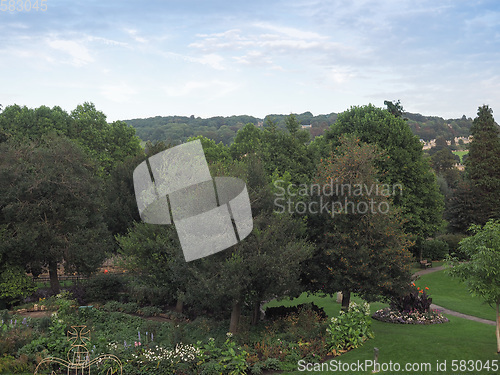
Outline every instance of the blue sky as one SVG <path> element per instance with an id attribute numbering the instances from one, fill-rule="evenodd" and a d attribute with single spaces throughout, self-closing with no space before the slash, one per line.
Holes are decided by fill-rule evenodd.
<path id="1" fill-rule="evenodd" d="M 500 1 L 376 0 L 197 1 L 193 0 L 166 1 L 46 0 L 47 11 L 0 11 L 0 103 L 5 106 L 15 103 L 32 107 L 57 105 L 69 111 L 85 101 L 91 101 L 108 116 L 108 121 L 163 115 L 223 116 L 245 114 L 261 117 L 274 113 L 286 114 L 310 111 L 315 115 L 343 111 L 354 105 L 372 104 L 382 107 L 384 100 L 400 100 L 407 111 L 450 118 L 465 116 L 475 117 L 478 105 L 489 104 L 498 123 L 500 110 Z"/>

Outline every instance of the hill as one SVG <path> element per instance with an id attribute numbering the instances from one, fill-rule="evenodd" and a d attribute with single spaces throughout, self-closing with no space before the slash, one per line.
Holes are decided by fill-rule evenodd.
<path id="1" fill-rule="evenodd" d="M 191 136 L 202 135 L 206 137 L 225 144 L 231 144 L 238 130 L 250 122 L 259 127 L 265 126 L 271 120 L 275 122 L 279 128 L 285 128 L 284 121 L 287 115 L 279 114 L 271 114 L 262 119 L 246 115 L 224 117 L 220 116 L 203 119 L 199 117 L 173 116 L 159 116 L 142 119 L 123 120 L 128 124 L 134 127 L 138 136 L 144 141 L 165 141 L 172 144 L 179 144 L 184 142 Z M 456 137 L 468 137 L 473 120 L 464 116 L 459 119 L 444 119 L 440 117 L 409 113 L 404 113 L 404 117 L 408 119 L 408 123 L 413 133 L 426 142 L 441 136 L 448 140 L 452 140 Z M 338 114 L 334 113 L 314 116 L 311 112 L 296 114 L 297 119 L 304 129 L 308 130 L 313 138 L 322 134 L 325 130 L 336 121 Z"/>

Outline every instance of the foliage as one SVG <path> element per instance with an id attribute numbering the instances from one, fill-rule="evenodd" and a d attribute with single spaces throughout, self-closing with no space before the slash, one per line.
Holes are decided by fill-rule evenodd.
<path id="1" fill-rule="evenodd" d="M 162 311 L 161 309 L 155 306 L 147 306 L 141 307 L 136 303 L 132 302 L 124 303 L 116 301 L 110 301 L 101 307 L 104 311 L 117 312 L 121 312 L 131 314 L 138 314 L 142 316 L 147 317 L 155 316 L 159 315 Z"/>
<path id="2" fill-rule="evenodd" d="M 7 223 L 7 231 L 4 235 L 5 239 L 0 245 L 0 253 L 4 254 L 4 260 L 12 265 L 24 266 L 36 276 L 41 273 L 43 268 L 48 268 L 51 276 L 51 287 L 58 292 L 59 286 L 56 275 L 58 263 L 65 262 L 65 272 L 71 273 L 76 272 L 88 275 L 97 268 L 105 257 L 105 250 L 110 237 L 103 220 L 101 187 L 92 163 L 79 147 L 66 138 L 48 136 L 35 142 L 25 143 L 8 142 L 0 144 L 0 153 L 4 155 L 0 161 L 2 176 L 0 180 L 0 224 Z"/>
<path id="3" fill-rule="evenodd" d="M 45 106 L 33 109 L 16 105 L 7 106 L 0 116 L 0 133 L 4 134 L 6 139 L 19 140 L 37 140 L 49 134 L 69 138 L 80 144 L 87 154 L 98 163 L 101 174 L 107 173 L 120 161 L 131 155 L 135 155 L 141 151 L 139 139 L 135 135 L 135 129 L 120 121 L 116 121 L 110 124 L 106 123 L 106 117 L 103 112 L 97 110 L 94 104 L 85 102 L 74 109 L 70 114 L 56 106 L 51 109 Z"/>
<path id="4" fill-rule="evenodd" d="M 297 313 L 304 308 L 308 308 L 317 313 L 321 318 L 326 318 L 326 314 L 322 308 L 313 303 L 307 304 L 301 304 L 293 306 L 287 307 L 285 306 L 267 307 L 265 311 L 265 315 L 266 319 L 273 319 L 286 317 L 288 315 L 293 313 Z"/>
<path id="5" fill-rule="evenodd" d="M 390 304 L 391 309 L 401 312 L 406 313 L 414 311 L 421 313 L 428 312 L 432 303 L 432 299 L 427 293 L 428 287 L 421 288 L 416 286 L 413 282 L 408 289 L 408 293 L 402 296 L 393 298 Z"/>
<path id="6" fill-rule="evenodd" d="M 448 244 L 449 254 L 453 256 L 457 256 L 461 259 L 466 259 L 466 255 L 459 251 L 459 244 L 461 240 L 465 238 L 465 236 L 461 234 L 453 233 L 446 233 L 435 238 L 439 240 L 445 242 Z"/>
<path id="7" fill-rule="evenodd" d="M 21 300 L 23 298 L 32 294 L 36 289 L 36 287 L 32 280 L 26 273 L 24 269 L 18 266 L 12 266 L 6 265 L 0 271 L 0 299 L 6 300 L 11 304 Z"/>
<path id="8" fill-rule="evenodd" d="M 320 291 L 333 295 L 338 291 L 343 291 L 343 307 L 348 308 L 350 293 L 358 293 L 368 300 L 374 300 L 399 294 L 410 281 L 410 265 L 412 258 L 408 248 L 411 243 L 403 228 L 403 222 L 396 211 L 392 210 L 390 198 L 377 180 L 378 172 L 375 166 L 375 161 L 382 156 L 376 146 L 360 143 L 356 139 L 345 137 L 340 140 L 341 144 L 329 158 L 323 159 L 318 169 L 318 176 L 316 182 L 320 187 L 328 186 L 319 195 L 320 203 L 329 205 L 330 211 L 319 216 L 313 224 L 319 228 L 316 251 L 312 259 L 307 262 L 303 270 L 303 280 L 308 283 L 309 290 Z M 362 186 L 362 193 L 354 193 L 355 189 Z"/>
<path id="9" fill-rule="evenodd" d="M 124 291 L 126 282 L 123 276 L 121 275 L 110 273 L 99 273 L 86 280 L 82 283 L 85 291 L 85 300 L 88 302 L 104 302 L 118 298 L 120 293 Z"/>
<path id="10" fill-rule="evenodd" d="M 235 341 L 232 338 L 232 334 L 228 332 L 226 341 L 220 347 L 215 344 L 215 339 L 211 338 L 208 342 L 202 346 L 202 342 L 198 342 L 198 346 L 201 347 L 201 354 L 199 363 L 202 370 L 201 373 L 213 373 L 210 371 L 217 371 L 217 374 L 222 374 L 235 375 L 246 374 L 247 366 L 246 359 L 247 352 L 237 345 Z"/>
<path id="11" fill-rule="evenodd" d="M 175 228 L 171 226 L 166 226 L 153 225 L 140 222 L 133 225 L 125 236 L 120 235 L 116 237 L 120 247 L 119 252 L 125 256 L 125 266 L 131 274 L 136 275 L 140 282 L 135 282 L 130 285 L 131 298 L 140 304 L 154 302 L 155 297 L 153 292 L 162 297 L 164 304 L 174 304 L 178 297 L 186 291 L 189 274 L 188 269 L 190 265 L 185 261 Z"/>
<path id="12" fill-rule="evenodd" d="M 327 344 L 331 351 L 338 350 L 350 350 L 360 347 L 367 339 L 375 337 L 371 327 L 370 309 L 367 303 L 361 305 L 351 301 L 347 312 L 343 310 L 340 311 L 340 315 L 336 318 L 332 317 L 327 331 L 329 334 Z"/>
<path id="13" fill-rule="evenodd" d="M 478 224 L 483 225 L 490 219 L 500 219 L 500 128 L 495 122 L 493 117 L 491 108 L 486 105 L 478 108 L 478 115 L 474 120 L 471 130 L 471 134 L 473 138 L 469 146 L 469 156 L 466 161 L 466 175 L 472 184 L 472 189 L 475 199 L 475 206 L 472 215 L 469 219 L 469 224 Z"/>
<path id="14" fill-rule="evenodd" d="M 437 239 L 431 239 L 423 241 L 421 245 L 422 249 L 421 250 L 421 255 L 422 259 L 433 260 L 441 260 L 445 259 L 449 252 L 449 247 L 447 243 L 441 240 Z"/>
<path id="15" fill-rule="evenodd" d="M 487 302 L 491 304 L 496 304 L 500 303 L 500 270 L 498 266 L 500 263 L 500 221 L 489 220 L 483 227 L 475 225 L 470 228 L 475 235 L 461 240 L 459 249 L 469 257 L 469 262 L 458 263 L 456 258 L 451 258 L 450 260 L 453 267 L 449 270 L 449 274 L 464 281 L 473 295 L 481 296 Z"/>
<path id="16" fill-rule="evenodd" d="M 380 159 L 377 163 L 380 172 L 380 181 L 393 186 L 400 183 L 403 187 L 402 194 L 395 195 L 393 201 L 394 205 L 402 210 L 403 216 L 406 220 L 405 227 L 406 231 L 417 236 L 426 237 L 433 234 L 442 227 L 443 198 L 438 190 L 435 177 L 430 168 L 428 161 L 423 158 L 422 145 L 417 137 L 413 135 L 407 123 L 400 117 L 396 117 L 388 111 L 370 105 L 353 108 L 340 114 L 337 120 L 325 134 L 325 143 L 323 147 L 323 156 L 327 157 L 332 149 L 329 143 L 334 147 L 340 145 L 339 136 L 349 134 L 360 139 L 361 142 L 378 145 L 380 149 L 386 152 L 386 157 Z"/>
<path id="17" fill-rule="evenodd" d="M 139 375 L 153 374 L 166 375 L 177 373 L 181 374 L 185 373 L 187 374 L 194 370 L 195 364 L 197 359 L 200 354 L 200 350 L 195 346 L 178 344 L 172 349 L 159 346 L 154 346 L 146 348 L 139 348 L 136 352 L 131 355 L 132 359 L 125 363 L 124 372 L 128 374 Z"/>
<path id="18" fill-rule="evenodd" d="M 497 317 L 496 335 L 497 341 L 497 352 L 500 352 L 500 269 L 498 265 L 500 264 L 500 221 L 490 220 L 482 227 L 474 224 L 471 228 L 474 235 L 465 239 L 460 242 L 460 250 L 468 256 L 469 262 L 459 263 L 457 258 L 449 258 L 453 267 L 449 271 L 451 275 L 460 279 L 465 282 L 471 294 L 482 297 L 488 303 L 492 305 L 496 305 Z"/>

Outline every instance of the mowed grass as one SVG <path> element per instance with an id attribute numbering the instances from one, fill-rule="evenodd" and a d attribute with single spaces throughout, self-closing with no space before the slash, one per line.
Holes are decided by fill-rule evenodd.
<path id="1" fill-rule="evenodd" d="M 496 317 L 496 313 L 495 309 L 487 304 L 479 297 L 475 297 L 471 296 L 463 282 L 448 275 L 447 271 L 443 270 L 423 275 L 416 281 L 416 285 L 422 288 L 429 287 L 429 293 L 435 304 L 451 310 L 478 317 L 495 321 Z"/>
<path id="2" fill-rule="evenodd" d="M 453 151 L 453 154 L 458 155 L 460 158 L 460 163 L 463 164 L 463 156 L 467 154 L 468 154 L 469 151 L 467 150 L 464 150 L 460 151 Z"/>
<path id="3" fill-rule="evenodd" d="M 402 368 L 401 372 L 382 371 L 378 374 L 491 374 L 497 372 L 487 371 L 452 371 L 452 360 L 467 360 L 482 361 L 483 365 L 487 361 L 497 360 L 500 367 L 500 355 L 496 354 L 496 348 L 495 327 L 480 323 L 446 315 L 450 319 L 449 323 L 429 325 L 405 325 L 386 323 L 373 320 L 372 327 L 376 338 L 367 341 L 362 347 L 348 352 L 332 359 L 337 363 L 355 363 L 373 360 L 374 356 L 374 347 L 379 349 L 379 363 L 389 364 L 389 362 L 398 363 Z M 304 294 L 293 300 L 271 301 L 267 306 L 290 305 L 312 302 L 324 308 L 326 313 L 330 316 L 337 316 L 340 310 L 340 304 L 336 303 L 335 298 L 328 297 L 324 298 L 316 295 L 308 296 Z M 282 373 L 295 375 L 307 373 L 336 374 L 340 373 L 351 374 L 371 374 L 372 368 L 361 371 L 327 371 L 325 364 L 325 371 L 317 372 L 298 371 Z M 415 364 L 421 368 L 421 364 L 428 366 L 432 370 L 404 371 L 405 364 Z M 387 306 L 381 303 L 371 303 L 370 307 L 372 312 Z M 437 362 L 442 363 L 446 360 L 446 371 L 438 371 Z M 444 272 L 438 270 L 437 275 Z M 358 298 L 354 298 L 358 302 L 362 301 Z"/>

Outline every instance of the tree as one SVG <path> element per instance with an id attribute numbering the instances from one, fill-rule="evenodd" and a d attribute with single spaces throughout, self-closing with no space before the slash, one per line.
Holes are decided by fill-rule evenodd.
<path id="1" fill-rule="evenodd" d="M 394 103 L 391 101 L 385 100 L 383 104 L 387 106 L 387 111 L 391 112 L 390 113 L 396 117 L 402 117 L 404 110 L 400 102 L 400 100 Z M 405 121 L 408 119 L 404 119 Z"/>
<path id="2" fill-rule="evenodd" d="M 295 219 L 287 214 L 274 214 L 272 195 L 269 182 L 262 164 L 256 155 L 250 154 L 241 161 L 220 160 L 210 165 L 212 176 L 232 176 L 246 180 L 251 202 L 254 221 L 252 233 L 242 241 L 230 248 L 207 257 L 186 263 L 173 226 L 164 227 L 145 224 L 137 224 L 124 236 L 118 236 L 122 252 L 129 256 L 129 262 L 150 284 L 168 290 L 168 298 L 186 303 L 187 308 L 196 306 L 197 311 L 208 311 L 224 316 L 231 315 L 230 332 L 237 332 L 240 315 L 246 304 L 251 305 L 254 323 L 263 300 L 285 295 L 286 292 L 296 293 L 300 286 L 300 263 L 311 255 L 311 245 L 305 241 L 305 226 L 302 220 Z"/>
<path id="3" fill-rule="evenodd" d="M 387 157 L 377 162 L 380 173 L 381 182 L 394 186 L 400 183 L 403 187 L 402 194 L 395 195 L 393 201 L 395 206 L 400 208 L 406 221 L 405 226 L 407 233 L 424 238 L 430 236 L 443 227 L 442 214 L 444 206 L 443 197 L 439 192 L 436 182 L 436 178 L 431 169 L 428 161 L 424 158 L 421 144 L 418 138 L 413 135 L 408 125 L 402 118 L 393 115 L 388 111 L 370 105 L 352 108 L 338 115 L 338 119 L 325 134 L 325 141 L 323 145 L 323 156 L 327 157 L 331 149 L 339 144 L 339 137 L 344 134 L 351 134 L 366 143 L 378 145 L 385 152 Z"/>
<path id="4" fill-rule="evenodd" d="M 63 263 L 66 273 L 76 272 L 88 275 L 99 267 L 103 260 L 110 237 L 103 220 L 103 206 L 100 181 L 95 177 L 95 168 L 85 153 L 73 142 L 65 138 L 45 135 L 40 141 L 20 144 L 10 140 L 0 145 L 0 152 L 3 156 L 0 162 L 1 175 L 0 184 L 0 224 L 7 225 L 6 240 L 0 244 L 6 263 L 25 267 L 36 276 L 44 269 L 48 267 L 52 289 L 57 292 L 59 288 L 57 273 L 59 264 Z"/>
<path id="5" fill-rule="evenodd" d="M 301 128 L 301 126 L 296 117 L 294 114 L 291 114 L 285 118 L 285 126 L 289 133 L 294 137 Z"/>
<path id="6" fill-rule="evenodd" d="M 482 297 L 485 301 L 491 305 L 496 305 L 496 314 L 497 312 L 496 325 L 497 353 L 500 353 L 500 221 L 489 220 L 483 227 L 478 225 L 474 225 L 470 228 L 474 235 L 464 239 L 460 243 L 460 251 L 468 255 L 470 261 L 459 263 L 457 259 L 451 259 L 452 268 L 448 271 L 452 276 L 460 279 L 465 282 L 471 294 Z"/>
<path id="7" fill-rule="evenodd" d="M 0 115 L 0 143 L 10 138 L 20 139 L 38 140 L 49 133 L 67 137 L 74 140 L 80 144 L 88 154 L 98 161 L 102 176 L 106 175 L 115 165 L 123 160 L 128 156 L 136 155 L 141 153 L 140 141 L 135 135 L 135 129 L 120 121 L 116 121 L 110 124 L 106 123 L 106 116 L 95 108 L 95 104 L 86 102 L 82 105 L 78 105 L 76 109 L 72 111 L 70 115 L 59 107 L 50 108 L 45 106 L 33 109 L 16 105 L 8 106 Z"/>
<path id="8" fill-rule="evenodd" d="M 154 225 L 136 221 L 126 234 L 117 236 L 121 254 L 125 255 L 125 265 L 130 273 L 134 274 L 147 286 L 161 291 L 164 298 L 163 303 L 169 304 L 176 303 L 178 312 L 182 312 L 183 297 L 187 290 L 189 280 L 191 263 L 186 263 L 182 251 L 175 228 L 171 225 L 166 226 Z"/>
<path id="9" fill-rule="evenodd" d="M 343 294 L 342 307 L 348 309 L 351 293 L 357 293 L 369 300 L 393 297 L 402 294 L 411 280 L 410 265 L 412 257 L 408 249 L 411 243 L 403 231 L 402 221 L 391 207 L 391 202 L 387 194 L 395 192 L 378 182 L 378 172 L 374 163 L 384 155 L 374 145 L 360 144 L 358 139 L 343 137 L 335 153 L 321 162 L 318 168 L 317 178 L 319 205 L 330 209 L 321 218 L 323 225 L 321 238 L 316 241 L 317 251 L 305 268 L 303 277 L 309 284 L 309 290 L 326 292 L 331 295 L 340 290 Z"/>
<path id="10" fill-rule="evenodd" d="M 267 175 L 271 175 L 276 172 L 281 175 L 287 172 L 292 175 L 295 183 L 301 183 L 310 180 L 315 170 L 314 150 L 308 148 L 305 144 L 301 131 L 291 134 L 274 127 L 269 127 L 261 130 L 252 124 L 248 124 L 237 133 L 235 140 L 230 149 L 233 158 L 242 160 L 250 155 L 258 155 L 263 164 L 263 167 Z"/>
<path id="11" fill-rule="evenodd" d="M 141 153 L 140 141 L 135 135 L 135 129 L 120 121 L 116 121 L 110 124 L 106 123 L 106 115 L 102 112 L 97 110 L 93 103 L 86 102 L 77 106 L 71 113 L 72 123 L 69 137 L 76 140 L 88 154 L 98 161 L 100 169 L 100 174 L 107 175 L 117 163 L 121 161 L 127 156 L 136 155 Z"/>
<path id="12" fill-rule="evenodd" d="M 474 120 L 471 130 L 472 140 L 469 146 L 469 155 L 465 163 L 466 176 L 472 183 L 473 192 L 476 196 L 477 205 L 470 223 L 479 224 L 484 225 L 488 220 L 492 218 L 496 219 L 500 218 L 500 130 L 493 117 L 491 108 L 486 105 L 478 108 L 478 115 Z"/>
<path id="13" fill-rule="evenodd" d="M 457 186 L 449 200 L 447 209 L 445 212 L 445 218 L 449 223 L 449 227 L 452 232 L 465 234 L 468 230 L 471 224 L 471 218 L 474 217 L 477 207 L 476 196 L 473 191 L 470 181 L 466 180 L 458 182 Z"/>
<path id="14" fill-rule="evenodd" d="M 19 266 L 12 266 L 7 264 L 0 268 L 0 303 L 5 300 L 7 307 L 8 307 L 26 297 L 30 295 L 38 289 L 35 284 L 26 273 L 23 267 Z"/>

